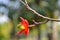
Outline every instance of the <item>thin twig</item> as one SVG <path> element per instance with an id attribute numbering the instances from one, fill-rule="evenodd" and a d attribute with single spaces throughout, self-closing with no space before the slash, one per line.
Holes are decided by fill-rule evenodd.
<path id="1" fill-rule="evenodd" d="M 35 27 L 37 25 L 33 24 L 31 25 L 28 26 L 30 27 Z"/>
<path id="2" fill-rule="evenodd" d="M 29 6 L 26 0 L 25 1 L 24 3 L 22 0 L 20 0 L 21 3 L 25 5 L 27 9 L 31 11 L 35 14 L 38 15 L 38 16 L 50 21 L 55 21 L 60 22 L 60 20 L 47 17 L 44 16 L 40 14 L 34 10 L 30 7 Z"/>
<path id="3" fill-rule="evenodd" d="M 39 24 L 44 24 L 48 22 L 48 20 L 47 20 L 43 22 L 37 22 L 34 20 L 33 19 L 34 24 L 28 26 L 30 27 L 34 27 Z"/>
<path id="4" fill-rule="evenodd" d="M 44 24 L 48 22 L 48 20 L 47 20 L 43 22 L 37 22 L 34 20 L 32 21 L 36 24 Z"/>

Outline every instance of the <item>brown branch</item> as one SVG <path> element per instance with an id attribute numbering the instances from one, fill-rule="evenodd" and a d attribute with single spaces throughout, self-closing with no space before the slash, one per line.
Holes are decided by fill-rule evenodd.
<path id="1" fill-rule="evenodd" d="M 33 21 L 36 25 L 39 24 L 44 24 L 48 22 L 48 20 L 47 20 L 43 22 L 36 22 L 34 19 Z"/>
<path id="2" fill-rule="evenodd" d="M 31 25 L 28 26 L 30 27 L 35 27 L 37 25 L 33 24 Z"/>
<path id="3" fill-rule="evenodd" d="M 60 20 L 47 17 L 44 16 L 40 14 L 34 10 L 30 7 L 29 6 L 26 0 L 25 1 L 24 3 L 22 0 L 20 0 L 21 3 L 25 5 L 28 10 L 32 11 L 32 12 L 40 17 L 41 17 L 49 21 L 55 21 L 60 22 Z"/>
<path id="4" fill-rule="evenodd" d="M 33 27 L 39 24 L 44 24 L 48 22 L 48 20 L 47 20 L 43 22 L 37 22 L 34 20 L 33 19 L 34 24 L 30 25 L 29 26 L 29 27 Z"/>
<path id="5" fill-rule="evenodd" d="M 34 24 L 30 25 L 29 26 L 29 27 L 33 27 L 38 24 L 43 24 L 48 22 L 49 21 L 55 21 L 60 22 L 60 20 L 47 17 L 44 16 L 40 14 L 31 8 L 28 4 L 26 0 L 25 1 L 24 3 L 22 0 L 19 1 L 23 4 L 24 4 L 27 9 L 31 11 L 35 14 L 39 16 L 40 17 L 41 17 L 46 20 L 48 21 L 41 22 L 37 22 L 34 20 L 33 19 Z"/>

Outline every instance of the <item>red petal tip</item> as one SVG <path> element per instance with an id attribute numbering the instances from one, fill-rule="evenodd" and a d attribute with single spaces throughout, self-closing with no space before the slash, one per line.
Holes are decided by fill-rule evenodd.
<path id="1" fill-rule="evenodd" d="M 24 18 L 20 17 L 21 20 L 24 20 Z"/>

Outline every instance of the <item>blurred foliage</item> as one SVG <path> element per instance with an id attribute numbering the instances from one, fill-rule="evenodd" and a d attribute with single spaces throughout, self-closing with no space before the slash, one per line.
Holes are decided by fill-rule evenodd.
<path id="1" fill-rule="evenodd" d="M 7 22 L 7 23 L 0 24 L 0 31 L 1 29 L 0 34 L 0 40 L 9 40 L 11 31 L 13 30 L 11 30 L 12 28 L 12 23 L 11 22 Z"/>

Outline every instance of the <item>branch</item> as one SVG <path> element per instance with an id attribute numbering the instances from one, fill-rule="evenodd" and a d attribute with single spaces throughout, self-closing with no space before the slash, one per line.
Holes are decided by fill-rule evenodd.
<path id="1" fill-rule="evenodd" d="M 60 22 L 60 20 L 47 17 L 44 16 L 40 14 L 34 10 L 30 7 L 29 6 L 26 0 L 25 1 L 24 3 L 22 0 L 20 0 L 21 3 L 25 5 L 28 10 L 32 11 L 32 12 L 40 17 L 41 17 L 49 21 L 55 21 Z"/>
<path id="2" fill-rule="evenodd" d="M 33 24 L 31 25 L 28 26 L 30 27 L 35 27 L 37 25 Z"/>
<path id="3" fill-rule="evenodd" d="M 43 22 L 37 22 L 34 20 L 33 19 L 34 24 L 30 25 L 29 26 L 29 27 L 33 27 L 39 24 L 44 24 L 48 22 L 48 20 Z"/>
<path id="4" fill-rule="evenodd" d="M 36 25 L 40 24 L 44 24 L 48 22 L 48 20 L 47 20 L 43 22 L 36 22 L 34 19 L 33 21 Z"/>

